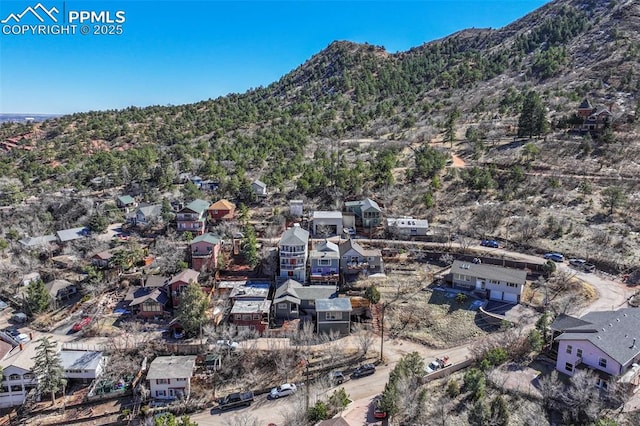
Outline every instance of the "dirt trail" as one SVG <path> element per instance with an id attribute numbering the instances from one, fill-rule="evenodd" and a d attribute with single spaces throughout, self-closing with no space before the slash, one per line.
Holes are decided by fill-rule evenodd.
<path id="1" fill-rule="evenodd" d="M 466 167 L 466 163 L 463 159 L 458 156 L 454 154 L 451 154 L 452 158 L 453 164 L 452 162 L 452 167 L 458 168 L 462 168 Z"/>

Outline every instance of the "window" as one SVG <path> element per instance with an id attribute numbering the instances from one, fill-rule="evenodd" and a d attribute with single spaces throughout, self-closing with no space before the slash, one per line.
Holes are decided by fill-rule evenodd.
<path id="1" fill-rule="evenodd" d="M 576 354 L 576 355 L 578 358 L 582 358 L 583 354 L 583 350 L 581 349 L 577 349 Z"/>
<path id="2" fill-rule="evenodd" d="M 21 378 L 21 376 L 17 374 L 12 374 L 9 376 L 9 380 L 20 380 Z"/>
<path id="3" fill-rule="evenodd" d="M 604 379 L 600 378 L 595 386 L 603 390 L 607 390 L 608 388 L 608 381 Z"/>
<path id="4" fill-rule="evenodd" d="M 342 318 L 342 312 L 327 312 L 325 318 L 328 320 L 341 320 Z"/>
<path id="5" fill-rule="evenodd" d="M 510 287 L 514 288 L 518 287 L 518 284 L 512 283 L 507 283 L 507 287 Z"/>
<path id="6" fill-rule="evenodd" d="M 156 384 L 168 384 L 168 380 L 166 379 L 156 379 Z"/>
<path id="7" fill-rule="evenodd" d="M 34 378 L 34 374 L 32 373 L 26 373 L 23 375 L 23 379 L 29 380 Z"/>
<path id="8" fill-rule="evenodd" d="M 329 259 L 320 259 L 318 262 L 319 265 L 322 266 L 330 266 L 331 262 Z"/>
<path id="9" fill-rule="evenodd" d="M 156 390 L 156 397 L 162 396 L 166 396 L 166 391 L 164 390 Z"/>
<path id="10" fill-rule="evenodd" d="M 568 362 L 565 365 L 565 370 L 571 372 L 573 372 L 573 364 L 572 364 Z"/>
<path id="11" fill-rule="evenodd" d="M 499 281 L 495 280 L 490 280 L 488 281 L 492 284 L 499 284 Z"/>
<path id="12" fill-rule="evenodd" d="M 285 303 L 279 303 L 277 307 L 279 308 L 277 309 L 287 309 L 287 304 Z"/>
<path id="13" fill-rule="evenodd" d="M 183 382 L 187 380 L 186 378 L 177 378 L 176 381 L 179 382 Z"/>
<path id="14" fill-rule="evenodd" d="M 253 320 L 260 320 L 260 314 L 253 314 Z"/>
<path id="15" fill-rule="evenodd" d="M 572 352 L 572 345 L 567 345 L 566 349 L 566 353 L 569 354 L 573 353 Z"/>
<path id="16" fill-rule="evenodd" d="M 607 366 L 607 359 L 605 358 L 600 358 L 599 361 L 599 366 L 603 368 L 606 368 Z"/>
<path id="17" fill-rule="evenodd" d="M 242 316 L 242 320 L 245 321 L 250 321 L 251 319 L 251 314 L 243 314 Z"/>

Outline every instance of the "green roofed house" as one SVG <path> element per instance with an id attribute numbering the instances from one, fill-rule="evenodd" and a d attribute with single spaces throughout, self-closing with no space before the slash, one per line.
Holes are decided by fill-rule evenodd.
<path id="1" fill-rule="evenodd" d="M 116 203 L 117 207 L 126 211 L 137 206 L 137 204 L 134 198 L 129 195 L 123 195 L 118 197 L 117 196 Z"/>
<path id="2" fill-rule="evenodd" d="M 206 270 L 215 270 L 218 263 L 218 257 L 222 244 L 222 240 L 218 237 L 210 233 L 205 233 L 195 238 L 190 242 L 191 264 L 191 268 L 197 271 Z"/>
<path id="3" fill-rule="evenodd" d="M 344 202 L 345 210 L 352 213 L 356 216 L 356 220 L 365 228 L 371 228 L 379 226 L 382 222 L 382 211 L 378 204 L 373 200 L 367 198 L 364 200 Z"/>
<path id="4" fill-rule="evenodd" d="M 209 202 L 201 199 L 196 199 L 187 205 L 178 212 L 176 216 L 177 230 L 179 232 L 190 232 L 196 235 L 201 235 L 204 233 L 206 226 L 206 222 L 207 210 L 209 206 Z"/>

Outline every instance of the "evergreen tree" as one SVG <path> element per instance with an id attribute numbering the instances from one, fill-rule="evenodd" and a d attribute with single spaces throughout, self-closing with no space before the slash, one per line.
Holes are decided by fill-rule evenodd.
<path id="1" fill-rule="evenodd" d="M 39 391 L 44 392 L 50 392 L 52 401 L 55 406 L 55 393 L 66 385 L 66 381 L 63 377 L 63 368 L 56 342 L 50 341 L 48 337 L 42 337 L 39 341 L 39 343 L 35 350 L 33 372 L 38 381 L 37 386 Z"/>
<path id="2" fill-rule="evenodd" d="M 36 280 L 31 282 L 30 282 L 27 288 L 27 294 L 26 301 L 30 312 L 35 313 L 41 313 L 46 311 L 49 309 L 51 302 L 51 298 L 48 291 L 45 286 L 42 280 Z"/>
<path id="3" fill-rule="evenodd" d="M 518 137 L 526 137 L 531 138 L 534 136 L 540 136 L 548 131 L 548 125 L 545 108 L 539 95 L 533 91 L 529 91 L 524 97 L 518 124 Z"/>
<path id="4" fill-rule="evenodd" d="M 206 322 L 206 312 L 208 305 L 208 301 L 199 284 L 192 281 L 183 291 L 180 297 L 180 303 L 177 310 L 176 318 L 187 334 L 193 336 L 198 334 L 201 328 Z"/>
<path id="5" fill-rule="evenodd" d="M 621 187 L 617 186 L 612 186 L 605 189 L 602 194 L 603 196 L 603 205 L 609 209 L 609 215 L 613 215 L 614 209 L 625 205 L 627 200 L 626 195 Z"/>
<path id="6" fill-rule="evenodd" d="M 372 304 L 376 304 L 379 302 L 380 298 L 380 293 L 376 286 L 372 284 L 366 288 L 365 293 L 365 298 L 369 300 Z"/>
<path id="7" fill-rule="evenodd" d="M 245 239 L 243 247 L 243 253 L 245 257 L 246 262 L 254 269 L 259 263 L 258 251 L 257 247 L 258 243 L 254 228 L 250 225 L 245 226 Z"/>
<path id="8" fill-rule="evenodd" d="M 497 426 L 508 426 L 510 417 L 507 404 L 505 400 L 502 395 L 498 395 L 492 400 L 490 409 L 492 422 L 491 424 Z"/>

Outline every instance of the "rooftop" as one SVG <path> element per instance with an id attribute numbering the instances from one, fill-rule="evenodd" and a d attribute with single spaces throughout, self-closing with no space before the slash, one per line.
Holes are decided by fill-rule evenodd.
<path id="1" fill-rule="evenodd" d="M 342 213 L 339 211 L 314 211 L 313 214 L 313 218 L 314 220 L 321 219 L 342 219 Z"/>
<path id="2" fill-rule="evenodd" d="M 220 243 L 221 239 L 213 234 L 209 233 L 205 233 L 192 239 L 191 244 L 197 243 L 200 242 L 206 242 L 215 245 Z"/>
<path id="3" fill-rule="evenodd" d="M 95 370 L 99 365 L 104 353 L 95 351 L 70 351 L 64 350 L 59 353 L 64 370 Z"/>
<path id="4" fill-rule="evenodd" d="M 282 236 L 280 240 L 280 245 L 307 245 L 309 238 L 309 232 L 303 229 L 299 226 L 293 226 L 285 231 Z"/>
<path id="5" fill-rule="evenodd" d="M 348 311 L 352 311 L 352 307 L 351 302 L 349 298 L 334 298 L 332 299 L 320 299 L 316 300 L 315 304 L 317 312 L 325 312 L 338 311 L 343 312 Z"/>
<path id="6" fill-rule="evenodd" d="M 505 281 L 518 284 L 524 284 L 526 281 L 526 271 L 517 269 L 503 267 L 494 265 L 482 264 L 477 264 L 470 262 L 458 260 L 455 260 L 451 268 L 451 273 L 456 274 L 473 276 L 488 279 L 492 279 L 498 281 Z"/>
<path id="7" fill-rule="evenodd" d="M 240 300 L 236 300 L 231 310 L 230 314 L 255 313 L 269 313 L 271 305 L 271 301 L 269 300 L 254 301 Z"/>
<path id="8" fill-rule="evenodd" d="M 189 378 L 192 376 L 195 366 L 196 356 L 158 356 L 150 364 L 147 375 L 147 380 L 181 378 Z"/>

